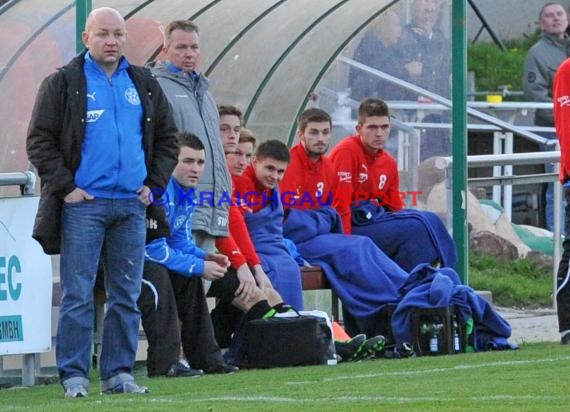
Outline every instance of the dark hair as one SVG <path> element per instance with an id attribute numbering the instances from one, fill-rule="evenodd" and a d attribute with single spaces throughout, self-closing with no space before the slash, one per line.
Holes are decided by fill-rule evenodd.
<path id="1" fill-rule="evenodd" d="M 251 130 L 250 130 L 246 128 L 241 128 L 238 143 L 252 143 L 253 147 L 257 146 L 256 145 L 256 139 Z"/>
<path id="2" fill-rule="evenodd" d="M 309 122 L 328 122 L 332 128 L 332 120 L 330 115 L 325 111 L 321 109 L 317 108 L 309 108 L 301 113 L 298 119 L 298 128 L 302 133 L 306 127 Z"/>
<path id="3" fill-rule="evenodd" d="M 195 135 L 191 133 L 187 132 L 178 132 L 177 135 L 177 143 L 179 148 L 185 146 L 197 151 L 204 150 L 204 146 L 201 140 Z"/>
<path id="4" fill-rule="evenodd" d="M 365 98 L 360 104 L 358 108 L 358 123 L 360 124 L 364 123 L 367 117 L 378 116 L 383 116 L 390 117 L 389 109 L 386 103 L 382 100 L 375 98 Z"/>
<path id="5" fill-rule="evenodd" d="M 279 161 L 290 162 L 290 153 L 288 147 L 284 143 L 279 140 L 273 139 L 264 142 L 260 144 L 255 152 L 255 157 L 259 160 L 263 160 L 269 158 Z"/>
<path id="6" fill-rule="evenodd" d="M 230 105 L 218 105 L 217 108 L 218 108 L 219 116 L 230 115 L 237 116 L 240 121 L 241 124 L 243 119 L 243 114 L 241 110 L 236 106 Z"/>
<path id="7" fill-rule="evenodd" d="M 189 20 L 174 20 L 169 23 L 165 28 L 163 33 L 164 41 L 164 46 L 165 48 L 169 46 L 172 40 L 171 35 L 174 30 L 180 30 L 188 32 L 194 32 L 199 35 L 199 30 L 197 25 L 193 22 Z"/>

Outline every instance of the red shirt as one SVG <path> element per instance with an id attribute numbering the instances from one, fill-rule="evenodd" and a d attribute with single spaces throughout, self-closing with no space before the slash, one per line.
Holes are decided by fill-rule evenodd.
<path id="1" fill-rule="evenodd" d="M 315 161 L 311 160 L 303 146 L 298 144 L 290 150 L 291 156 L 291 160 L 280 184 L 280 191 L 283 198 L 283 203 L 284 207 L 292 207 L 300 209 L 312 209 L 320 206 L 332 204 L 333 191 L 336 185 L 336 177 L 334 171 L 328 159 L 322 157 Z"/>
<path id="2" fill-rule="evenodd" d="M 554 116 L 556 131 L 560 145 L 561 152 L 560 165 L 560 181 L 564 183 L 570 180 L 570 59 L 566 59 L 559 67 L 555 75 L 553 85 L 553 102 Z"/>
<path id="3" fill-rule="evenodd" d="M 302 144 L 298 144 L 290 150 L 291 156 L 291 161 L 280 184 L 280 190 L 284 207 L 293 207 L 299 209 L 311 209 L 323 206 L 333 206 L 341 216 L 349 216 L 350 212 L 349 208 L 350 202 L 348 199 L 343 199 L 338 196 L 338 181 L 335 170 L 331 161 L 326 156 L 321 156 L 318 160 L 314 161 L 310 158 Z"/>
<path id="4" fill-rule="evenodd" d="M 257 181 L 254 170 L 252 165 L 249 165 L 243 174 L 243 175 L 234 179 L 234 193 L 236 196 L 236 202 L 240 211 L 243 213 L 250 212 L 257 212 L 266 206 L 270 202 L 274 192 L 273 189 L 266 189 L 262 184 Z"/>
<path id="5" fill-rule="evenodd" d="M 255 248 L 251 239 L 243 216 L 235 202 L 236 191 L 234 190 L 232 194 L 232 201 L 234 204 L 230 206 L 229 213 L 229 237 L 216 238 L 216 246 L 219 251 L 230 258 L 231 266 L 236 269 L 246 263 L 250 266 L 253 266 L 261 263 L 260 259 L 255 250 Z M 233 175 L 232 177 L 232 187 L 236 187 Z"/>
<path id="6" fill-rule="evenodd" d="M 338 191 L 344 195 L 348 195 L 352 201 L 374 198 L 378 199 L 379 203 L 392 211 L 400 210 L 404 207 L 399 186 L 399 178 L 396 161 L 388 152 L 381 150 L 374 154 L 367 152 L 362 143 L 359 135 L 344 137 L 333 149 L 329 157 L 337 174 L 338 180 Z M 344 224 L 350 225 L 350 217 L 342 216 Z"/>

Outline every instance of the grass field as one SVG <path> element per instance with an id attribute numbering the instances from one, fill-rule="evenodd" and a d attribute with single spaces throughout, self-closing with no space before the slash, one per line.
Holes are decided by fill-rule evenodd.
<path id="1" fill-rule="evenodd" d="M 89 397 L 82 399 L 64 399 L 60 385 L 54 384 L 41 386 L 0 390 L 1 411 L 82 411 L 86 410 L 111 411 L 362 411 L 404 410 L 409 411 L 566 411 L 570 409 L 570 393 L 566 380 L 570 375 L 570 348 L 554 343 L 524 344 L 519 351 L 492 352 L 395 360 L 376 360 L 325 366 L 243 371 L 233 375 L 214 375 L 197 378 L 146 379 L 144 368 L 137 371 L 139 384 L 150 386 L 151 393 L 147 395 L 123 395 L 101 396 L 96 378 Z"/>

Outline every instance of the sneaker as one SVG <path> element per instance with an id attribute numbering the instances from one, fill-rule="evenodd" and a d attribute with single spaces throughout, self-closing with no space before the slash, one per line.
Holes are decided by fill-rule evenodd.
<path id="1" fill-rule="evenodd" d="M 570 332 L 568 332 L 563 335 L 561 339 L 561 344 L 564 345 L 570 345 Z"/>
<path id="2" fill-rule="evenodd" d="M 300 316 L 298 312 L 294 309 L 288 309 L 288 310 L 281 312 L 277 312 L 271 316 L 269 317 L 282 318 L 295 318 Z"/>
<path id="3" fill-rule="evenodd" d="M 368 339 L 367 339 L 363 346 L 362 355 L 362 359 L 372 359 L 382 357 L 384 353 L 385 345 L 386 341 L 384 335 L 378 335 Z"/>
<path id="4" fill-rule="evenodd" d="M 230 374 L 235 373 L 239 371 L 239 367 L 232 365 L 228 363 L 222 363 L 224 364 L 219 364 L 214 367 L 215 368 L 207 369 L 204 373 L 211 374 Z"/>
<path id="5" fill-rule="evenodd" d="M 64 394 L 65 398 L 81 398 L 86 397 L 88 396 L 88 392 L 84 385 L 83 385 L 79 383 L 74 383 L 76 384 L 72 384 L 65 388 L 65 392 Z"/>
<path id="6" fill-rule="evenodd" d="M 104 394 L 115 394 L 130 393 L 143 394 L 150 393 L 148 387 L 143 386 L 139 386 L 133 381 L 127 381 L 121 383 L 110 389 L 108 389 L 102 392 Z"/>
<path id="7" fill-rule="evenodd" d="M 384 357 L 390 359 L 396 359 L 405 358 L 416 357 L 416 354 L 411 344 L 404 342 L 400 344 L 392 345 L 389 350 L 385 348 Z"/>
<path id="8" fill-rule="evenodd" d="M 182 358 L 175 363 L 171 366 L 166 375 L 168 377 L 198 377 L 203 375 L 204 371 L 201 369 L 195 369 L 191 368 L 187 361 Z"/>
<path id="9" fill-rule="evenodd" d="M 355 336 L 351 339 L 346 341 L 335 341 L 335 348 L 336 352 L 342 359 L 346 361 L 353 360 L 362 350 L 364 344 L 366 340 L 366 335 L 360 334 Z"/>

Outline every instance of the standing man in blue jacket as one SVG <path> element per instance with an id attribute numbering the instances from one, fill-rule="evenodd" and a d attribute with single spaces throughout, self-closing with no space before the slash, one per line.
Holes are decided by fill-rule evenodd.
<path id="1" fill-rule="evenodd" d="M 42 180 L 42 192 L 33 235 L 48 254 L 60 253 L 62 298 L 56 344 L 57 367 L 66 398 L 86 397 L 88 393 L 93 327 L 93 288 L 99 261 L 104 265 L 107 302 L 100 367 L 101 391 L 105 393 L 147 393 L 148 389 L 135 384 L 133 372 L 137 347 L 140 315 L 136 302 L 141 290 L 145 240 L 145 216 L 150 191 L 165 186 L 176 163 L 175 127 L 167 101 L 159 85 L 148 70 L 131 65 L 122 54 L 126 39 L 126 25 L 121 15 L 113 8 L 103 7 L 93 10 L 88 16 L 82 38 L 88 50 L 45 79 L 39 90 L 28 131 L 27 150 L 29 158 Z"/>

